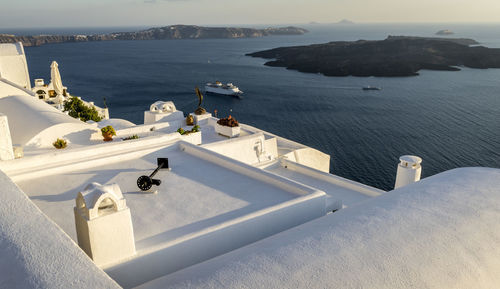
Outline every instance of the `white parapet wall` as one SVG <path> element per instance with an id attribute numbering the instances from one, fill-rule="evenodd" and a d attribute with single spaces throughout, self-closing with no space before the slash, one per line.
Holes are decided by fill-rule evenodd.
<path id="1" fill-rule="evenodd" d="M 238 161 L 223 155 L 221 155 L 208 149 L 185 142 L 181 142 L 180 145 L 181 150 L 187 153 L 226 168 L 268 184 L 275 186 L 283 190 L 299 195 L 304 195 L 318 191 L 314 189 L 289 179 L 283 178 L 277 175 Z"/>
<path id="2" fill-rule="evenodd" d="M 0 255 L 0 268 L 2 268 L 1 288 L 106 288 L 122 288 L 95 265 L 65 232 L 44 214 L 10 178 L 0 171 L 0 194 L 2 198 L 0 205 L 0 234 L 1 238 Z"/>
<path id="3" fill-rule="evenodd" d="M 183 123 L 173 121 L 175 122 L 161 122 L 143 125 L 138 125 L 126 128 L 120 129 L 116 129 L 116 137 L 119 138 L 135 135 L 142 137 L 158 135 L 157 131 L 161 131 L 170 128 L 175 131 L 179 127 L 181 127 Z M 103 138 L 101 131 L 97 131 L 90 136 L 91 140 L 102 140 Z"/>
<path id="4" fill-rule="evenodd" d="M 58 150 L 53 153 L 36 155 L 16 160 L 12 160 L 0 162 L 0 168 L 15 181 L 19 181 L 51 175 L 71 170 L 92 168 L 97 166 L 136 158 L 152 152 L 182 139 L 179 133 L 173 133 L 160 136 L 135 140 L 105 143 L 86 147 L 64 150 Z"/>
<path id="5" fill-rule="evenodd" d="M 0 112 L 8 116 L 11 132 L 12 142 L 27 147 L 35 148 L 44 147 L 52 147 L 52 143 L 58 138 L 64 138 L 71 142 L 75 142 L 82 138 L 89 139 L 92 132 L 97 129 L 93 126 L 71 117 L 65 114 L 53 107 L 29 95 L 13 95 L 0 98 Z"/>
<path id="6" fill-rule="evenodd" d="M 0 160 L 10 160 L 14 159 L 14 155 L 11 136 L 10 133 L 7 116 L 1 113 L 0 114 Z"/>
<path id="7" fill-rule="evenodd" d="M 265 139 L 264 134 L 262 132 L 258 133 L 217 142 L 215 142 L 203 145 L 203 147 L 236 160 L 252 165 L 273 160 L 278 157 L 276 141 L 275 138 L 268 140 Z"/>
<path id="8" fill-rule="evenodd" d="M 287 152 L 282 155 L 280 153 L 280 157 L 283 156 L 287 159 L 312 168 L 328 173 L 330 172 L 330 155 L 324 153 L 316 149 L 308 147 L 304 145 L 267 132 L 264 132 L 257 128 L 244 124 L 240 124 L 242 130 L 247 131 L 251 133 L 256 133 L 263 132 L 265 137 L 268 139 L 275 138 L 277 143 L 278 152 Z"/>
<path id="9" fill-rule="evenodd" d="M 343 188 L 355 191 L 372 197 L 376 197 L 385 193 L 385 191 L 357 182 L 335 175 L 314 169 L 310 167 L 291 161 L 285 159 L 281 159 L 280 162 L 282 166 L 290 170 L 295 171 L 313 178 L 327 182 Z"/>

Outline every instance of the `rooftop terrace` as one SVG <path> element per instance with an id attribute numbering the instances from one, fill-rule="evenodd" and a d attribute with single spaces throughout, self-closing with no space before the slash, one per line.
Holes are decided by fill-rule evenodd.
<path id="1" fill-rule="evenodd" d="M 104 268 L 118 283 L 126 287 L 134 286 L 255 241 L 325 214 L 325 194 L 290 180 L 236 161 L 203 148 L 182 142 L 175 142 L 167 146 L 145 153 L 139 157 L 83 169 L 71 169 L 41 177 L 34 175 L 17 182 L 20 187 L 40 209 L 77 242 L 73 212 L 76 194 L 92 181 L 103 184 L 118 183 L 131 211 L 137 254 L 132 259 L 119 264 L 110 264 Z M 139 191 L 136 181 L 140 175 L 148 175 L 156 168 L 156 157 L 168 157 L 171 170 L 160 171 L 155 177 L 162 181 L 156 193 Z M 176 258 L 174 252 L 182 252 L 187 255 Z M 240 232 L 238 237 L 229 236 L 236 231 Z M 259 229 L 258 224 L 267 223 Z M 245 233 L 245 228 L 252 228 Z"/>

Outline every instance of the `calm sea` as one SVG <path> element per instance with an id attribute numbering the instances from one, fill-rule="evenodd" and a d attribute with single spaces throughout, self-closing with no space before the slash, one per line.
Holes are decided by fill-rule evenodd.
<path id="1" fill-rule="evenodd" d="M 387 190 L 393 187 L 398 157 L 404 154 L 414 154 L 423 158 L 423 177 L 458 167 L 477 166 L 500 167 L 500 69 L 477 70 L 465 68 L 458 72 L 421 71 L 421 76 L 392 78 L 330 77 L 263 66 L 265 60 L 243 56 L 247 53 L 282 46 L 301 45 L 339 40 L 383 39 L 390 35 L 433 36 L 436 31 L 446 28 L 455 31 L 454 37 L 471 37 L 489 47 L 500 47 L 500 25 L 460 25 L 456 24 L 424 25 L 358 25 L 303 25 L 312 32 L 302 36 L 278 36 L 249 39 L 173 40 L 99 42 L 58 44 L 26 48 L 31 78 L 43 78 L 48 82 L 50 78 L 50 62 L 54 60 L 58 61 L 64 84 L 71 93 L 100 105 L 105 96 L 113 118 L 124 118 L 138 124 L 143 123 L 143 113 L 155 100 L 173 100 L 180 111 L 189 112 L 196 108 L 197 100 L 194 90 L 195 86 L 203 87 L 204 83 L 217 80 L 234 83 L 245 92 L 244 99 L 207 95 L 203 106 L 210 111 L 217 109 L 220 116 L 231 114 L 240 121 L 313 147 L 331 155 L 331 172 L 370 185 Z M 88 29 L 44 31 L 33 29 L 31 33 L 77 33 L 125 31 L 131 28 Z M 381 86 L 382 91 L 362 91 L 364 85 Z M 29 30 L 19 31 L 1 31 L 29 34 Z"/>

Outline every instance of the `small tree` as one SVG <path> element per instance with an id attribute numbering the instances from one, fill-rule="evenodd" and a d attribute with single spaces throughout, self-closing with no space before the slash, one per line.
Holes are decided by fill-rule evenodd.
<path id="1" fill-rule="evenodd" d="M 85 122 L 89 120 L 93 121 L 98 122 L 102 120 L 97 111 L 94 107 L 90 107 L 84 104 L 82 100 L 76 97 L 71 97 L 70 99 L 64 102 L 64 111 L 68 111 L 68 114 L 73 117 Z"/>

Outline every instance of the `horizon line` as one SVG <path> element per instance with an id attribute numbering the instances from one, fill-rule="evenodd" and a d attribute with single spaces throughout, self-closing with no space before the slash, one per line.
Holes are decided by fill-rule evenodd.
<path id="1" fill-rule="evenodd" d="M 170 24 L 146 24 L 128 25 L 124 24 L 112 25 L 92 25 L 70 26 L 22 26 L 2 27 L 0 30 L 13 29 L 58 29 L 65 28 L 69 29 L 76 28 L 117 28 L 126 27 L 130 28 L 137 27 L 162 27 L 178 25 L 199 26 L 203 27 L 204 26 L 234 27 L 253 26 L 279 26 L 302 25 L 335 25 L 344 26 L 367 25 L 393 25 L 397 24 L 402 25 L 479 25 L 500 25 L 500 21 L 475 21 L 453 22 L 454 21 L 446 22 L 399 22 L 395 21 L 393 22 L 387 21 L 359 22 L 353 21 L 352 24 L 346 24 L 338 23 L 341 21 L 333 22 L 319 22 L 312 21 L 305 23 L 298 23 L 300 22 L 292 23 L 243 23 L 235 24 L 237 23 L 215 24 L 217 23 L 193 24 L 180 23 Z M 352 21 L 348 19 L 346 20 Z"/>

